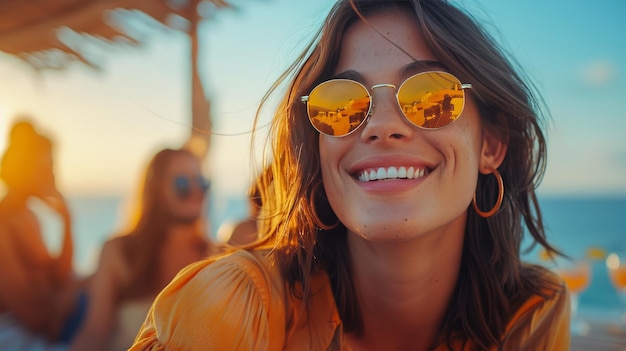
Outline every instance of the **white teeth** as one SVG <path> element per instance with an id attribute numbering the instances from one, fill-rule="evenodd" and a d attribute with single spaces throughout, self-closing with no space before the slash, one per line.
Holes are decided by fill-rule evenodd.
<path id="1" fill-rule="evenodd" d="M 387 178 L 393 179 L 398 177 L 398 172 L 396 168 L 394 167 L 389 167 L 387 171 Z"/>
<path id="2" fill-rule="evenodd" d="M 381 167 L 382 168 L 378 168 L 375 179 L 385 179 L 387 177 L 387 173 L 385 169 Z"/>
<path id="3" fill-rule="evenodd" d="M 407 176 L 407 171 L 405 167 L 400 167 L 398 170 L 398 178 L 406 178 Z"/>
<path id="4" fill-rule="evenodd" d="M 423 177 L 428 174 L 427 170 L 423 168 L 417 168 L 411 167 L 407 168 L 402 166 L 403 167 L 391 167 L 387 168 L 379 167 L 379 168 L 361 172 L 358 177 L 359 181 L 367 182 L 376 180 L 393 179 L 415 179 Z"/>

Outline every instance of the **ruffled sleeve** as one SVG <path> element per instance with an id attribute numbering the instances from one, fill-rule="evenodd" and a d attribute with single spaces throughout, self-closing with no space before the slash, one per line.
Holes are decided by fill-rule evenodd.
<path id="1" fill-rule="evenodd" d="M 181 272 L 156 298 L 141 329 L 129 351 L 146 350 L 267 350 L 281 349 L 285 338 L 284 288 L 264 257 L 259 253 L 252 253 L 245 251 L 240 251 L 216 260 L 210 259 L 193 264 Z"/>
<path id="2" fill-rule="evenodd" d="M 547 277 L 556 283 L 561 285 L 561 289 L 553 293 L 552 297 L 548 299 L 537 296 L 533 296 L 520 307 L 507 326 L 507 331 L 503 340 L 503 350 L 568 350 L 570 343 L 570 298 L 563 282 L 553 273 L 547 272 Z"/>

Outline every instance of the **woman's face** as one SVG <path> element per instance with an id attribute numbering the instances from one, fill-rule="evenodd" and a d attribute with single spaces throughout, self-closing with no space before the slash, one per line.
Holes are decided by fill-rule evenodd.
<path id="1" fill-rule="evenodd" d="M 464 112 L 458 120 L 442 129 L 434 130 L 419 129 L 408 122 L 399 109 L 393 87 L 370 88 L 375 84 L 388 83 L 398 87 L 406 78 L 419 72 L 443 68 L 414 66 L 407 70 L 415 61 L 438 61 L 424 42 L 413 17 L 399 10 L 391 10 L 368 16 L 369 25 L 359 20 L 349 28 L 345 35 L 335 75 L 351 70 L 357 72 L 373 98 L 374 107 L 369 120 L 351 135 L 338 138 L 323 135 L 319 137 L 321 168 L 325 190 L 333 210 L 349 231 L 369 240 L 380 241 L 408 240 L 432 232 L 438 232 L 453 224 L 464 224 L 468 206 L 471 202 L 477 181 L 482 142 L 481 120 L 467 92 Z M 393 179 L 370 181 L 358 180 L 362 172 L 391 167 L 420 170 L 414 179 Z M 410 53 L 410 57 L 393 44 Z"/>
<path id="2" fill-rule="evenodd" d="M 204 208 L 204 204 L 206 189 L 203 188 L 201 168 L 199 163 L 193 156 L 185 154 L 176 154 L 170 161 L 166 171 L 165 182 L 165 196 L 170 212 L 176 218 L 185 221 L 191 221 L 197 219 L 201 214 Z"/>

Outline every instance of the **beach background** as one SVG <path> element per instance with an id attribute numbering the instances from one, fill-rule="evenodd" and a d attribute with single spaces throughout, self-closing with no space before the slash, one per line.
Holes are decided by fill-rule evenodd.
<path id="1" fill-rule="evenodd" d="M 584 256 L 589 248 L 599 248 L 607 253 L 622 248 L 626 248 L 626 197 L 549 197 L 540 197 L 540 204 L 545 217 L 548 239 L 553 245 L 574 257 Z M 100 249 L 104 241 L 116 233 L 124 226 L 126 211 L 128 200 L 120 197 L 69 197 L 68 202 L 74 218 L 75 258 L 74 264 L 79 274 L 88 274 L 95 269 Z M 620 313 L 626 312 L 626 305 L 621 304 L 617 292 L 610 283 L 604 259 L 592 260 L 592 276 L 590 285 L 580 296 L 579 314 L 586 318 L 603 322 L 619 321 Z M 224 197 L 214 196 L 208 203 L 207 213 L 213 221 L 206 228 L 208 233 L 214 241 L 220 225 L 244 218 L 247 214 L 247 205 L 245 197 Z M 61 228 L 55 217 L 42 205 L 33 202 L 32 206 L 41 218 L 47 242 L 53 250 L 57 249 Z M 534 249 L 523 256 L 526 261 L 541 263 L 538 250 Z"/>
<path id="2" fill-rule="evenodd" d="M 89 274 L 95 267 L 102 243 L 124 227 L 128 207 L 146 162 L 159 148 L 180 145 L 190 132 L 190 73 L 189 41 L 184 33 L 157 25 L 144 18 L 134 25 L 144 34 L 140 48 L 96 47 L 92 53 L 101 69 L 95 70 L 78 63 L 63 71 L 37 72 L 16 57 L 0 54 L 0 152 L 4 151 L 9 129 L 15 117 L 22 113 L 30 115 L 38 127 L 55 141 L 55 173 L 60 189 L 67 197 L 74 221 L 75 267 L 79 274 Z M 626 30 L 626 0 L 605 0 L 592 5 L 583 0 L 523 1 L 478 0 L 450 0 L 465 8 L 484 24 L 486 29 L 519 64 L 544 98 L 551 117 L 546 124 L 548 159 L 546 173 L 539 190 L 549 241 L 572 256 L 582 255 L 590 247 L 600 247 L 607 253 L 626 243 L 626 117 L 624 110 L 626 50 L 622 37 Z M 267 89 L 300 52 L 320 25 L 335 0 L 232 0 L 237 10 L 210 11 L 200 26 L 200 69 L 214 123 L 211 148 L 205 171 L 213 183 L 207 209 L 210 220 L 207 232 L 214 237 L 222 223 L 242 218 L 247 214 L 245 192 L 251 180 L 250 131 L 257 107 Z M 588 318 L 617 319 L 622 308 L 616 292 L 610 284 L 604 262 L 593 261 L 592 284 L 580 296 L 580 313 Z M 53 251 L 58 245 L 60 223 L 36 201 L 31 204 L 40 216 L 46 240 Z M 532 251 L 523 257 L 530 261 L 538 261 L 538 251 Z"/>

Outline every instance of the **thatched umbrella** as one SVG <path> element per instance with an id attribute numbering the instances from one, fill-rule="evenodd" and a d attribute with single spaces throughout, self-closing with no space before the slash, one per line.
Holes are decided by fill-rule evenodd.
<path id="1" fill-rule="evenodd" d="M 191 130 L 186 146 L 202 159 L 207 155 L 210 146 L 211 120 L 209 113 L 210 104 L 205 95 L 198 69 L 198 24 L 202 18 L 199 11 L 200 5 L 211 5 L 214 9 L 233 8 L 226 0 L 26 0 L 0 0 L 0 52 L 15 56 L 27 62 L 34 70 L 65 69 L 72 63 L 78 61 L 97 69 L 99 64 L 89 54 L 88 45 L 140 45 L 141 41 L 124 27 L 124 20 L 115 15 L 125 10 L 131 13 L 143 13 L 163 25 L 172 27 L 172 23 L 187 22 L 185 28 L 176 28 L 187 32 L 191 41 L 191 115 Z"/>

